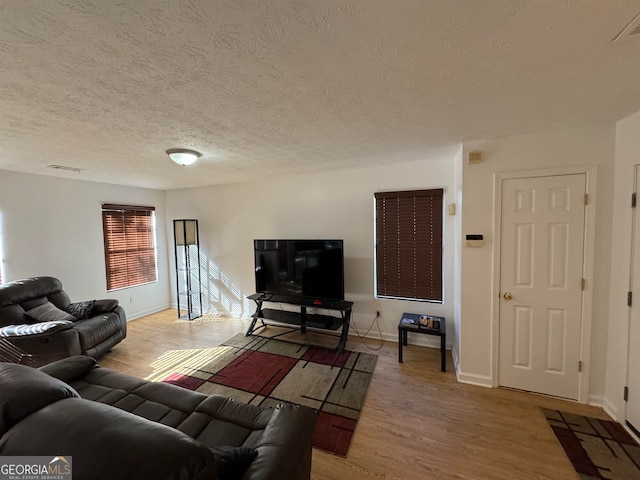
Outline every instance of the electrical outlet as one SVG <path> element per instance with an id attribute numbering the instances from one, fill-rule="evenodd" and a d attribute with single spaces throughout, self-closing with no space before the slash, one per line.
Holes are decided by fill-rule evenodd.
<path id="1" fill-rule="evenodd" d="M 376 312 L 376 317 L 380 317 L 380 312 L 378 309 Z"/>
<path id="2" fill-rule="evenodd" d="M 130 296 L 130 303 L 134 303 L 134 297 L 132 296 Z"/>

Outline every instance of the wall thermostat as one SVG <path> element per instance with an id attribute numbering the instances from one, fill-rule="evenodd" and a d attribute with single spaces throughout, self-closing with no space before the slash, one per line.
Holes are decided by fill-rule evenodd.
<path id="1" fill-rule="evenodd" d="M 465 246 L 470 247 L 480 247 L 484 245 L 484 241 L 483 236 L 482 234 L 467 234 L 465 240 Z"/>

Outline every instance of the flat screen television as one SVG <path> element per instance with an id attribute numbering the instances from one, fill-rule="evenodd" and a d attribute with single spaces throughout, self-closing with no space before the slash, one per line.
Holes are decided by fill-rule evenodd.
<path id="1" fill-rule="evenodd" d="M 254 240 L 255 274 L 256 291 L 260 293 L 266 293 L 337 300 L 344 300 L 344 263 L 343 240 L 263 240 Z"/>

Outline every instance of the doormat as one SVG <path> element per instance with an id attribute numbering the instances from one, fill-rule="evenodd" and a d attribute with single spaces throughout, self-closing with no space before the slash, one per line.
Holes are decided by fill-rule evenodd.
<path id="1" fill-rule="evenodd" d="M 345 350 L 341 355 L 330 349 L 256 336 L 247 337 L 243 334 L 238 334 L 218 347 L 208 349 L 168 352 L 153 365 L 156 370 L 149 379 L 162 381 L 206 394 L 220 394 L 242 402 L 265 407 L 270 407 L 285 402 L 311 407 L 319 413 L 312 446 L 333 454 L 345 457 L 350 446 L 377 360 L 377 355 Z"/>
<path id="2" fill-rule="evenodd" d="M 618 423 L 549 409 L 541 408 L 542 411 L 581 480 L 597 479 L 624 480 L 640 479 L 640 447 L 627 431 Z"/>

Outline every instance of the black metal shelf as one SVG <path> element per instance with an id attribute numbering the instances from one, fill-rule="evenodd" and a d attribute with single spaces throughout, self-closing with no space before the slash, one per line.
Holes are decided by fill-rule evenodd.
<path id="1" fill-rule="evenodd" d="M 353 302 L 338 300 L 259 293 L 248 297 L 256 302 L 257 308 L 252 317 L 252 321 L 245 336 L 253 335 L 258 329 L 266 327 L 265 320 L 273 323 L 300 327 L 300 331 L 304 333 L 309 328 L 320 331 L 336 331 L 342 328 L 337 351 L 341 354 L 345 348 L 349 329 Z M 288 310 L 262 307 L 265 302 L 272 303 L 284 303 L 298 306 L 300 310 Z M 339 315 L 327 315 L 307 312 L 308 307 L 337 311 Z M 263 326 L 255 326 L 259 319 Z"/>
<path id="2" fill-rule="evenodd" d="M 294 305 L 305 306 L 320 308 L 324 308 L 332 310 L 341 310 L 345 311 L 351 309 L 353 305 L 353 302 L 342 300 L 330 299 L 292 295 L 264 293 L 257 293 L 246 297 L 257 302 L 261 302 L 282 303 Z"/>
<path id="3" fill-rule="evenodd" d="M 268 320 L 291 325 L 303 326 L 303 321 L 301 312 L 264 308 L 259 315 L 257 312 L 253 315 L 253 318 Z M 314 328 L 332 330 L 337 330 L 344 324 L 344 319 L 340 317 L 328 315 L 314 314 L 307 314 L 304 322 L 304 326 Z"/>

